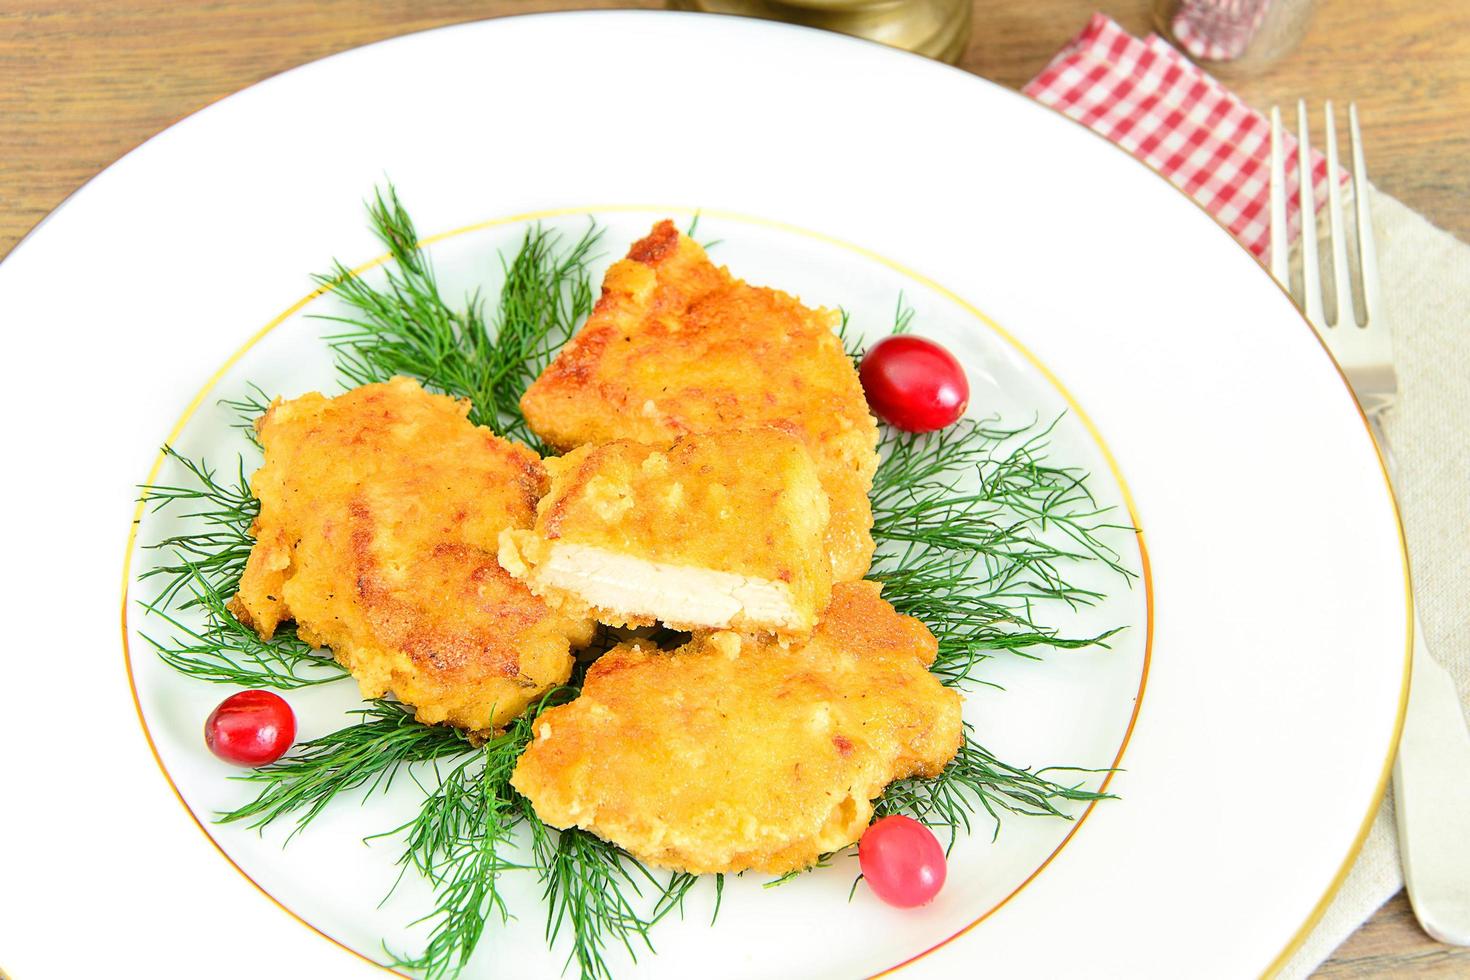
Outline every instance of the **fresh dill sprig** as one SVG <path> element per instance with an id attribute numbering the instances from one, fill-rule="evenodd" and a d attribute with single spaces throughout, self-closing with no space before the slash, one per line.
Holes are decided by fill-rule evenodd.
<path id="1" fill-rule="evenodd" d="M 478 294 L 468 296 L 464 310 L 456 310 L 442 297 L 430 259 L 418 244 L 418 233 L 392 187 L 386 195 L 379 189 L 368 207 L 373 231 L 392 254 L 381 287 L 374 287 L 341 262 L 334 262 L 331 273 L 315 277 L 319 284 L 331 291 L 354 311 L 352 315 L 322 317 L 342 324 L 346 329 L 327 339 L 336 356 L 338 370 L 352 386 L 380 382 L 399 374 L 418 378 L 430 387 L 462 397 L 474 397 L 470 417 L 478 424 L 495 425 L 495 400 L 489 396 L 489 379 L 485 351 L 491 344 Z"/>
<path id="2" fill-rule="evenodd" d="M 147 606 L 154 610 L 169 608 L 179 592 L 194 583 L 202 584 L 210 593 L 233 594 L 254 542 L 248 531 L 260 508 L 250 491 L 243 455 L 239 459 L 234 482 L 226 482 L 205 461 L 188 459 L 168 445 L 162 449 L 166 457 L 183 467 L 186 478 L 182 485 L 148 485 L 141 487 L 142 500 L 152 514 L 169 507 L 186 511 L 178 517 L 189 524 L 188 529 L 147 546 L 170 556 L 164 563 L 140 573 L 140 582 L 159 577 L 164 584 Z M 180 608 L 188 608 L 197 598 L 186 601 Z"/>
<path id="3" fill-rule="evenodd" d="M 859 369 L 865 352 L 860 333 L 856 332 L 853 327 L 850 313 L 847 309 L 838 307 L 839 321 L 836 332 L 842 347 L 855 370 Z"/>
<path id="4" fill-rule="evenodd" d="M 192 627 L 155 604 L 147 610 L 172 627 L 175 635 L 165 642 L 145 633 L 140 633 L 155 649 L 163 661 L 180 672 L 204 681 L 254 688 L 266 687 L 288 690 L 331 682 L 346 677 L 348 672 L 327 655 L 299 639 L 291 625 L 283 626 L 271 640 L 262 640 L 252 628 L 241 623 L 227 608 L 227 597 L 196 571 L 186 586 L 191 596 L 185 605 L 202 611 L 205 625 Z"/>
<path id="5" fill-rule="evenodd" d="M 764 882 L 762 888 L 769 889 L 786 884 L 816 870 L 826 868 L 831 866 L 836 853 L 824 853 L 819 855 L 815 863 L 804 868 L 788 871 L 771 880 Z"/>
<path id="6" fill-rule="evenodd" d="M 538 225 L 528 230 L 511 262 L 502 261 L 505 278 L 497 308 L 494 327 L 492 390 L 501 433 L 545 450 L 537 436 L 530 429 L 520 411 L 519 400 L 594 307 L 595 297 L 589 267 L 602 230 L 590 220 L 586 231 L 571 246 L 564 246 L 560 235 Z"/>
<path id="7" fill-rule="evenodd" d="M 268 410 L 273 400 L 266 392 L 253 382 L 248 382 L 247 386 L 249 391 L 235 399 L 220 399 L 218 403 L 232 411 L 237 418 L 231 427 L 241 431 L 257 449 L 261 448 L 255 428 L 256 421 Z"/>
<path id="8" fill-rule="evenodd" d="M 399 770 L 406 764 L 446 758 L 473 751 L 467 735 L 458 729 L 420 724 L 406 708 L 392 702 L 377 700 L 358 712 L 360 720 L 326 735 L 299 744 L 284 759 L 234 778 L 261 787 L 256 799 L 217 816 L 218 823 L 240 822 L 258 830 L 289 815 L 297 815 L 292 836 L 301 831 L 332 801 L 365 785 L 365 794 L 388 789 Z"/>
<path id="9" fill-rule="evenodd" d="M 999 834 L 1001 810 L 1028 815 L 1074 818 L 1057 804 L 1061 802 L 1090 802 L 1113 797 L 1081 788 L 1080 784 L 1068 785 L 1046 778 L 1047 773 L 1064 771 L 1090 773 L 1099 771 L 1070 767 L 1049 767 L 1035 771 L 1006 764 L 978 744 L 967 726 L 964 740 L 956 757 L 939 776 L 931 779 L 908 779 L 891 784 L 875 807 L 875 817 L 904 813 L 929 826 L 949 828 L 949 849 L 953 847 L 961 827 L 969 833 L 972 813 L 983 807 L 994 823 L 993 839 Z"/>
<path id="10" fill-rule="evenodd" d="M 514 258 L 501 264 L 505 279 L 493 324 L 487 322 L 481 297 L 473 292 L 458 310 L 443 297 L 429 256 L 419 245 L 418 232 L 393 187 L 377 191 L 368 209 L 373 230 L 393 256 L 381 286 L 374 286 L 338 261 L 328 275 L 316 277 L 353 310 L 349 316 L 325 316 L 346 328 L 328 339 L 344 379 L 353 385 L 385 381 L 398 374 L 416 378 L 432 389 L 471 400 L 470 420 L 541 448 L 519 412 L 518 398 L 590 311 L 595 298 L 589 268 L 601 231 L 593 222 L 571 246 L 564 246 L 560 233 L 537 226 L 528 229 Z"/>
<path id="11" fill-rule="evenodd" d="M 933 433 L 914 434 L 884 427 L 871 497 L 877 550 L 870 576 L 883 583 L 883 595 L 898 611 L 924 621 L 936 638 L 939 649 L 931 670 L 949 686 L 976 681 L 975 670 L 996 651 L 1005 650 L 1035 659 L 1032 648 L 1071 649 L 1106 645 L 1118 628 L 1087 636 L 1066 636 L 1041 622 L 1049 608 L 1090 606 L 1104 599 L 1103 593 L 1073 584 L 1071 572 L 1081 565 L 1099 562 L 1129 584 L 1136 576 L 1104 536 L 1133 529 L 1112 519 L 1113 508 L 1098 504 L 1081 469 L 1050 464 L 1047 451 L 1059 417 L 1047 425 L 1004 426 L 999 419 L 965 420 Z M 1097 801 L 1106 795 L 1048 780 L 1044 773 L 1070 770 L 1068 766 L 1033 771 L 1003 763 L 976 742 L 967 726 L 962 749 L 938 777 L 892 783 L 875 806 L 875 817 L 902 812 L 930 825 L 949 828 L 951 849 L 961 826 L 969 831 L 971 814 L 982 807 L 1000 830 L 999 811 L 1072 818 L 1059 803 Z M 908 333 L 915 314 L 901 293 L 896 303 L 892 334 Z M 844 312 L 838 335 L 856 365 L 863 352 Z"/>
<path id="12" fill-rule="evenodd" d="M 638 941 L 650 951 L 654 950 L 648 933 L 655 919 L 640 915 L 633 903 L 647 885 L 669 894 L 651 871 L 613 845 L 577 827 L 555 832 L 537 819 L 528 802 L 523 800 L 535 863 L 543 885 L 543 899 L 547 907 L 546 939 L 549 945 L 555 944 L 564 927 L 569 930 L 572 950 L 567 963 L 576 962 L 583 980 L 610 980 L 611 973 L 605 958 L 609 945 L 621 945 L 636 963 Z M 657 907 L 666 911 L 669 904 L 661 901 Z"/>
<path id="13" fill-rule="evenodd" d="M 389 834 L 404 834 L 407 842 L 399 863 L 405 873 L 410 867 L 424 876 L 436 889 L 436 907 L 416 922 L 435 922 L 422 952 L 416 956 L 393 955 L 394 965 L 419 971 L 432 980 L 457 974 L 471 957 L 492 914 L 506 922 L 510 913 L 498 888 L 502 873 L 521 867 L 505 859 L 502 851 L 512 843 L 512 831 L 525 815 L 509 784 L 517 760 L 531 736 L 531 714 L 524 715 L 444 774 L 439 772 L 437 786 L 428 794 L 415 818 Z"/>
<path id="14" fill-rule="evenodd" d="M 895 303 L 894 320 L 891 332 L 896 335 L 910 333 L 912 322 L 916 314 L 915 309 L 907 303 L 904 293 L 900 290 Z"/>
<path id="15" fill-rule="evenodd" d="M 922 620 L 940 643 L 933 671 L 951 685 L 974 677 L 974 669 L 995 651 L 1008 650 L 1028 657 L 1036 646 L 1063 649 L 1102 645 L 1119 631 L 1110 629 L 1092 636 L 1068 637 L 1040 623 L 1041 603 L 1060 603 L 1072 608 L 1093 605 L 1104 597 L 1099 591 L 1072 585 L 1070 571 L 1082 563 L 1100 562 L 1127 582 L 1136 577 L 1104 537 L 1111 532 L 1133 530 L 1112 520 L 1113 508 L 1098 504 L 1088 486 L 1088 474 L 1076 468 L 1055 466 L 1048 461 L 1048 449 L 1060 416 L 1049 423 L 1007 427 L 998 419 L 966 419 L 939 431 L 919 435 L 884 426 L 879 447 L 880 461 L 871 492 L 876 553 L 870 577 L 883 582 L 884 596 L 899 611 Z M 837 333 L 856 364 L 865 352 L 845 310 Z M 916 312 L 901 293 L 896 300 L 891 333 L 909 332 Z"/>
<path id="16" fill-rule="evenodd" d="M 1127 581 L 1134 576 L 1103 535 L 1122 528 L 1091 495 L 1084 472 L 1047 463 L 1046 452 L 1055 424 L 1006 428 L 996 420 L 962 420 L 949 428 L 919 435 L 885 428 L 872 494 L 874 540 L 879 547 L 870 576 L 884 584 L 884 597 L 900 611 L 923 621 L 937 637 L 940 651 L 932 669 L 950 684 L 972 677 L 974 668 L 999 649 L 1024 653 L 1031 647 L 1073 648 L 1102 644 L 1117 631 L 1068 638 L 1038 621 L 1038 602 L 1060 603 L 1073 608 L 1095 604 L 1102 594 L 1070 583 L 1068 566 L 1099 561 Z"/>
<path id="17" fill-rule="evenodd" d="M 677 911 L 682 919 L 685 899 L 692 888 L 696 885 L 702 876 L 686 872 L 672 872 L 668 881 L 663 884 L 661 894 L 650 916 L 650 923 L 656 923 L 671 913 Z M 718 916 L 719 904 L 723 883 L 723 874 L 716 874 L 716 902 L 711 924 Z"/>
<path id="18" fill-rule="evenodd" d="M 346 677 L 346 672 L 329 657 L 298 638 L 292 625 L 283 626 L 271 640 L 263 640 L 228 609 L 228 599 L 236 590 L 253 542 L 248 530 L 258 512 L 258 502 L 250 495 L 243 456 L 239 458 L 233 483 L 225 480 L 203 460 L 191 460 L 167 445 L 162 452 L 184 470 L 186 479 L 178 484 L 145 486 L 143 499 L 153 512 L 169 507 L 186 510 L 179 517 L 186 529 L 148 546 L 169 556 L 139 576 L 140 580 L 159 578 L 164 582 L 159 592 L 141 605 L 173 630 L 167 640 L 139 630 L 165 663 L 182 673 L 207 682 L 288 690 L 331 682 Z M 202 623 L 185 622 L 185 611 L 202 618 Z"/>
<path id="19" fill-rule="evenodd" d="M 689 224 L 684 233 L 686 237 L 696 240 L 701 247 L 707 251 L 722 243 L 724 239 L 716 239 L 702 242 L 698 242 L 697 235 L 702 215 L 697 211 L 691 219 Z"/>
<path id="20" fill-rule="evenodd" d="M 854 329 L 849 310 L 839 306 L 838 311 L 840 319 L 836 332 L 843 348 L 855 368 L 859 367 L 866 352 L 861 332 Z M 907 301 L 901 290 L 896 299 L 893 321 L 890 331 L 893 335 L 909 333 L 916 311 Z"/>

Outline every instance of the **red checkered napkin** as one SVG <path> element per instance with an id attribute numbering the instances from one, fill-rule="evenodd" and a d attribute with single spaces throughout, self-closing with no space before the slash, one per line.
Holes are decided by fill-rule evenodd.
<path id="1" fill-rule="evenodd" d="M 1194 197 L 1260 259 L 1267 255 L 1269 240 L 1269 185 L 1270 127 L 1268 119 L 1248 106 L 1156 35 L 1141 40 L 1126 33 L 1110 18 L 1096 13 L 1089 24 L 1023 90 L 1027 95 L 1074 118 L 1124 148 Z M 1285 136 L 1289 236 L 1294 241 L 1300 227 L 1296 140 Z M 1311 155 L 1313 188 L 1318 208 L 1327 199 L 1326 160 L 1315 151 Z"/>

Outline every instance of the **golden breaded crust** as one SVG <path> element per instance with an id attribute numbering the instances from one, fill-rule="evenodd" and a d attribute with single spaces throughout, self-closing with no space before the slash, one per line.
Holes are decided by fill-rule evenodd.
<path id="1" fill-rule="evenodd" d="M 542 692 L 568 678 L 572 659 L 568 648 L 588 642 L 592 624 L 553 612 L 501 568 L 495 556 L 500 530 L 531 525 L 535 506 L 548 481 L 537 455 L 467 421 L 468 402 L 426 392 L 414 381 L 397 377 L 388 383 L 367 385 L 329 399 L 317 393 L 274 403 L 256 425 L 266 460 L 250 481 L 261 511 L 251 533 L 257 538 L 231 608 L 241 620 L 269 638 L 280 622 L 295 619 L 301 638 L 327 648 L 354 674 L 366 698 L 393 693 L 416 708 L 418 720 L 481 730 L 503 725 Z"/>
<path id="2" fill-rule="evenodd" d="M 672 654 L 630 644 L 615 648 L 593 664 L 578 700 L 544 712 L 535 724 L 535 737 L 519 761 L 511 781 L 548 825 L 584 828 L 622 847 L 645 862 L 695 873 L 737 872 L 750 869 L 777 874 L 811 865 L 821 854 L 855 843 L 872 817 L 872 802 L 893 779 L 937 775 L 958 750 L 962 736 L 959 695 L 928 673 L 935 653 L 935 639 L 920 622 L 900 615 L 879 597 L 876 583 L 860 582 L 835 585 L 831 604 L 810 642 L 785 645 L 724 632 L 703 635 Z"/>
<path id="3" fill-rule="evenodd" d="M 622 439 L 667 444 L 682 435 L 770 424 L 804 437 L 830 499 L 829 545 L 835 581 L 859 579 L 868 571 L 873 548 L 868 493 L 877 463 L 877 426 L 867 407 L 857 374 L 835 334 L 836 313 L 809 309 L 784 292 L 748 285 L 710 262 L 703 249 L 665 220 L 607 271 L 601 297 L 586 324 L 522 397 L 521 408 L 535 433 L 561 449 Z"/>
<path id="4" fill-rule="evenodd" d="M 802 438 L 781 430 L 761 428 L 684 436 L 668 448 L 627 441 L 583 446 L 545 464 L 552 478 L 550 491 L 539 502 L 534 530 L 505 530 L 501 536 L 501 563 L 535 592 L 567 611 L 617 626 L 649 625 L 656 619 L 676 629 L 723 627 L 809 633 L 830 596 L 831 574 L 825 539 L 828 522 L 828 499 Z M 674 590 L 657 593 L 658 575 L 649 570 L 647 588 L 633 581 L 571 590 L 559 586 L 546 565 L 555 547 L 577 545 L 668 567 L 662 582 L 698 589 L 756 582 L 785 594 L 781 604 L 796 614 L 793 622 L 763 618 L 753 604 L 728 619 L 700 618 L 700 610 L 719 614 L 719 602 L 681 604 Z M 620 607 L 598 606 L 590 594 L 626 595 Z M 720 581 L 702 583 L 697 576 L 680 575 L 679 569 L 714 571 Z"/>

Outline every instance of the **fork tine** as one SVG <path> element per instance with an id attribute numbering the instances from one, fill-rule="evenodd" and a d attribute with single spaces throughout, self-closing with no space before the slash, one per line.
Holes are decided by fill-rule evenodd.
<path id="1" fill-rule="evenodd" d="M 1368 326 L 1380 317 L 1379 283 L 1375 243 L 1367 193 L 1368 185 L 1356 104 L 1349 103 L 1349 116 L 1353 161 L 1353 182 L 1355 201 L 1357 241 L 1364 302 L 1363 326 Z"/>
<path id="2" fill-rule="evenodd" d="M 1336 302 L 1336 314 L 1333 326 L 1355 323 L 1351 291 L 1350 271 L 1347 264 L 1347 248 L 1342 209 L 1340 182 L 1337 178 L 1339 170 L 1337 137 L 1335 129 L 1335 113 L 1331 100 L 1325 102 L 1325 143 L 1328 177 L 1328 195 L 1330 242 L 1332 253 L 1332 265 Z"/>
<path id="3" fill-rule="evenodd" d="M 1298 100 L 1298 153 L 1303 299 L 1302 306 L 1307 319 L 1315 325 L 1324 322 L 1316 235 L 1315 202 L 1311 165 L 1307 110 L 1304 100 Z"/>
<path id="4" fill-rule="evenodd" d="M 1281 120 L 1279 109 L 1273 106 L 1270 113 L 1271 129 L 1271 148 L 1269 182 L 1269 208 L 1270 260 L 1272 276 L 1290 293 L 1291 288 L 1289 273 L 1289 260 L 1286 213 L 1286 198 Z"/>

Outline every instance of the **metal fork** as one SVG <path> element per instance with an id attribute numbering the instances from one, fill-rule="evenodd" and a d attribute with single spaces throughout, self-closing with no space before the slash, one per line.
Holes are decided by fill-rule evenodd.
<path id="1" fill-rule="evenodd" d="M 1470 750 L 1470 736 L 1452 678 L 1429 654 L 1415 613 L 1409 704 L 1393 773 L 1400 855 L 1406 884 L 1417 919 L 1428 934 L 1445 943 L 1470 946 Z M 1363 301 L 1356 317 L 1338 171 L 1337 140 L 1332 102 L 1325 103 L 1325 143 L 1328 168 L 1328 233 L 1335 314 L 1330 321 L 1325 310 L 1311 173 L 1307 107 L 1298 101 L 1298 151 L 1300 182 L 1302 277 L 1296 301 L 1346 375 L 1365 412 L 1392 475 L 1395 465 L 1382 424 L 1382 412 L 1393 404 L 1397 389 L 1387 317 L 1382 302 L 1357 106 L 1349 105 L 1358 286 Z M 1291 293 L 1281 117 L 1273 107 L 1270 180 L 1271 270 L 1274 277 Z"/>

